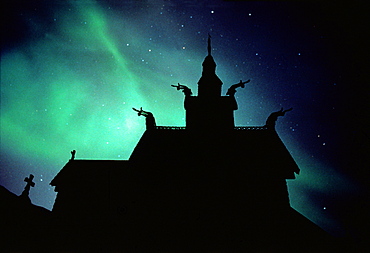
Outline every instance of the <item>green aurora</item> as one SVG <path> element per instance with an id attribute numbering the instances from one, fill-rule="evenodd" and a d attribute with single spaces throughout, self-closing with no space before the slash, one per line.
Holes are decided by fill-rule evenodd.
<path id="1" fill-rule="evenodd" d="M 16 193 L 21 193 L 23 186 L 20 181 L 30 173 L 35 174 L 37 188 L 31 190 L 31 198 L 34 203 L 51 209 L 56 194 L 48 184 L 69 159 L 71 150 L 77 150 L 76 158 L 89 159 L 127 159 L 145 130 L 144 119 L 130 109 L 140 107 L 155 114 L 157 125 L 184 126 L 183 94 L 170 86 L 179 83 L 188 85 L 196 95 L 197 82 L 201 74 L 201 64 L 206 54 L 206 38 L 209 27 L 196 33 L 195 27 L 203 24 L 189 24 L 189 28 L 181 26 L 182 19 L 175 14 L 161 15 L 161 8 L 155 5 L 139 13 L 116 11 L 96 1 L 71 1 L 54 10 L 53 17 L 46 26 L 35 18 L 30 18 L 29 22 L 35 34 L 17 47 L 1 53 L 1 146 L 3 163 L 8 165 L 8 169 L 1 169 L 2 184 Z M 233 60 L 237 56 L 223 57 L 214 42 L 215 58 L 218 65 L 217 72 L 224 84 L 223 90 L 242 79 L 252 78 L 251 85 L 237 93 L 239 108 L 235 115 L 236 125 L 262 125 L 270 112 L 284 106 L 298 107 L 280 121 L 277 129 L 279 134 L 301 169 L 302 173 L 296 180 L 288 182 L 292 206 L 312 220 L 327 229 L 341 233 L 339 226 L 326 211 L 322 203 L 316 204 L 309 196 L 309 192 L 330 193 L 343 189 L 343 184 L 350 188 L 351 182 L 341 176 L 327 163 L 305 148 L 299 138 L 300 132 L 293 132 L 302 118 L 297 114 L 300 106 L 293 103 L 304 102 L 306 98 L 295 98 L 296 94 L 287 92 L 284 99 L 275 94 L 270 96 L 266 93 L 285 91 L 278 84 L 269 90 L 260 84 L 277 81 L 263 75 L 255 66 L 258 62 L 251 59 L 241 68 L 235 69 Z M 311 136 L 317 137 L 319 133 L 312 131 Z M 181 40 L 175 36 L 181 30 Z"/>

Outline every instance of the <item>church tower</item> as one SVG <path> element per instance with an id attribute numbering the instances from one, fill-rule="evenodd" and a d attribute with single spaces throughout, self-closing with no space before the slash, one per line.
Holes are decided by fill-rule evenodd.
<path id="1" fill-rule="evenodd" d="M 205 131 L 209 132 L 212 131 L 232 130 L 234 126 L 234 120 L 233 111 L 237 109 L 237 104 L 233 95 L 231 96 L 221 96 L 222 82 L 216 74 L 216 64 L 212 55 L 211 54 L 211 38 L 209 34 L 208 41 L 208 54 L 205 58 L 202 65 L 202 75 L 198 82 L 198 96 L 186 96 L 185 100 L 186 120 L 186 125 L 187 129 Z"/>

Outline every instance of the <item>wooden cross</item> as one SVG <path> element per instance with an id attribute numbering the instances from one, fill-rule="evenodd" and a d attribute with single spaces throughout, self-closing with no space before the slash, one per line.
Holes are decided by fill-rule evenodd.
<path id="1" fill-rule="evenodd" d="M 29 188 L 28 184 L 29 185 L 33 187 L 35 186 L 35 183 L 32 181 L 34 177 L 31 173 L 28 179 L 27 177 L 23 180 L 26 182 L 27 182 L 26 188 L 28 186 Z"/>
<path id="2" fill-rule="evenodd" d="M 34 177 L 31 173 L 30 176 L 25 178 L 24 181 L 27 182 L 27 183 L 22 193 L 22 196 L 27 196 L 29 195 L 30 187 L 34 187 L 35 185 L 36 184 L 32 181 Z"/>

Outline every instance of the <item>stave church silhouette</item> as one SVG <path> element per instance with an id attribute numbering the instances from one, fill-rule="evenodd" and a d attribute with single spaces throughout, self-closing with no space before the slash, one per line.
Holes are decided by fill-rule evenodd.
<path id="1" fill-rule="evenodd" d="M 239 108 L 235 97 L 238 88 L 243 88 L 250 80 L 232 85 L 224 97 L 221 93 L 222 82 L 216 74 L 216 64 L 211 53 L 211 37 L 208 41 L 208 53 L 202 65 L 203 69 L 198 85 L 197 96 L 186 86 L 180 84 L 171 86 L 184 93 L 184 108 L 186 112 L 186 127 L 157 126 L 153 114 L 140 108 L 134 110 L 146 119 L 146 130 L 128 160 L 93 160 L 75 159 L 75 150 L 72 157 L 50 183 L 57 193 L 52 212 L 55 219 L 53 226 L 56 239 L 55 247 L 61 250 L 80 249 L 89 251 L 160 252 L 274 252 L 296 250 L 323 248 L 331 240 L 327 233 L 290 207 L 286 180 L 293 180 L 300 170 L 275 130 L 276 119 L 292 109 L 278 111 L 271 114 L 264 126 L 252 126 L 236 127 L 234 123 L 234 111 Z"/>
<path id="2" fill-rule="evenodd" d="M 327 239 L 326 233 L 290 207 L 286 179 L 294 179 L 300 170 L 275 130 L 275 121 L 288 110 L 272 113 L 263 126 L 234 127 L 234 112 L 238 107 L 235 97 L 236 89 L 244 87 L 250 80 L 232 85 L 225 96 L 221 95 L 222 82 L 216 74 L 216 64 L 211 53 L 211 39 L 209 35 L 208 40 L 208 53 L 202 65 L 203 71 L 198 83 L 198 95 L 193 97 L 191 89 L 181 84 L 171 85 L 185 94 L 184 105 L 186 113 L 186 127 L 156 126 L 153 114 L 142 109 L 133 109 L 146 118 L 146 130 L 128 160 L 121 161 L 83 160 L 71 159 L 50 183 L 58 194 L 52 211 L 66 227 L 76 227 L 68 233 L 70 244 L 78 244 L 104 248 L 108 245 L 114 250 L 123 248 L 129 252 L 150 250 L 170 252 L 189 251 L 224 251 L 260 249 L 271 250 L 281 248 L 286 249 L 297 245 L 301 248 Z M 85 242 L 80 238 L 83 233 Z"/>

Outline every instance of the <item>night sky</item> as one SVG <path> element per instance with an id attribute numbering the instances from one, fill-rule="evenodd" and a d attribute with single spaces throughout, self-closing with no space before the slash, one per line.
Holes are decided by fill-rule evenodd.
<path id="1" fill-rule="evenodd" d="M 145 130 L 145 120 L 130 108 L 139 106 L 155 115 L 157 125 L 184 126 L 183 94 L 170 86 L 179 83 L 188 85 L 196 96 L 198 81 L 201 75 L 201 64 L 207 53 L 208 32 L 212 37 L 212 54 L 217 64 L 216 73 L 223 82 L 223 96 L 231 85 L 243 80 L 251 79 L 244 89 L 238 89 L 236 96 L 240 109 L 234 113 L 236 126 L 262 126 L 271 112 L 290 107 L 295 108 L 277 121 L 278 133 L 302 171 L 297 179 L 288 181 L 291 206 L 332 234 L 360 238 L 370 224 L 365 219 L 369 210 L 368 187 L 369 177 L 369 114 L 368 61 L 369 57 L 368 20 L 365 4 L 360 4 L 355 1 L 331 3 L 309 2 L 191 1 L 123 1 L 119 0 L 33 1 L 3 1 L 1 19 L 1 153 L 0 184 L 19 196 L 25 185 L 23 179 L 31 173 L 35 175 L 36 186 L 31 189 L 30 198 L 34 204 L 52 209 L 56 193 L 49 183 L 69 159 L 71 150 L 77 150 L 76 158 L 95 159 L 128 159 L 133 149 Z"/>

